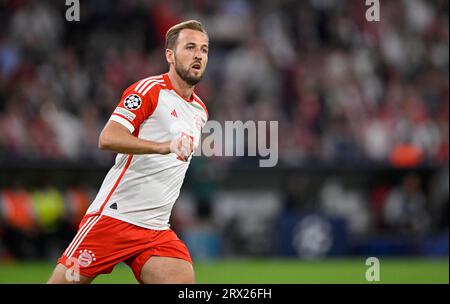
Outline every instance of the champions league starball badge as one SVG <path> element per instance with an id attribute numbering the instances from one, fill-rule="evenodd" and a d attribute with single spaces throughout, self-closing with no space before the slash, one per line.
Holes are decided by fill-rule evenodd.
<path id="1" fill-rule="evenodd" d="M 127 109 L 131 110 L 135 110 L 139 108 L 141 106 L 142 102 L 141 98 L 136 94 L 132 94 L 128 96 L 127 96 L 124 101 L 124 105 Z"/>

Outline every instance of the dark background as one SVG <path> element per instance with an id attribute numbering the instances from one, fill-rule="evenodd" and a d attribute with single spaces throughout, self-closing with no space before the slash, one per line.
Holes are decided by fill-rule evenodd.
<path id="1" fill-rule="evenodd" d="M 164 34 L 169 27 L 183 20 L 196 19 L 202 22 L 210 36 L 209 64 L 204 79 L 195 90 L 208 106 L 210 121 L 279 121 L 278 165 L 272 168 L 259 168 L 257 157 L 194 157 L 172 216 L 172 225 L 197 259 L 232 257 L 265 257 L 284 256 L 314 259 L 329 256 L 448 256 L 448 112 L 449 96 L 448 73 L 448 1 L 381 1 L 380 22 L 368 22 L 365 18 L 366 7 L 363 1 L 352 0 L 268 1 L 81 1 L 81 21 L 66 22 L 64 1 L 15 1 L 0 2 L 0 261 L 57 259 L 74 235 L 79 221 L 113 162 L 115 154 L 98 150 L 98 135 L 118 102 L 123 90 L 138 79 L 167 71 L 164 55 Z"/>

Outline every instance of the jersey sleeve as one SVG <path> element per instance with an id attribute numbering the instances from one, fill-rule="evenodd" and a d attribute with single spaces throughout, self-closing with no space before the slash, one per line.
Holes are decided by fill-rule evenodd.
<path id="1" fill-rule="evenodd" d="M 124 126 L 132 133 L 153 113 L 156 107 L 156 102 L 151 94 L 147 94 L 143 95 L 135 90 L 136 85 L 133 85 L 125 90 L 118 105 L 112 114 L 110 120 L 117 122 Z"/>

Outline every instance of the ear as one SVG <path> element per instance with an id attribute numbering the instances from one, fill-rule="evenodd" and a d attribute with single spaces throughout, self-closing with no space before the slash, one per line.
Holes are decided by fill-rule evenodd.
<path id="1" fill-rule="evenodd" d="M 170 64 L 175 64 L 174 51 L 170 49 L 166 49 L 165 53 L 166 57 L 166 60 L 170 66 Z"/>

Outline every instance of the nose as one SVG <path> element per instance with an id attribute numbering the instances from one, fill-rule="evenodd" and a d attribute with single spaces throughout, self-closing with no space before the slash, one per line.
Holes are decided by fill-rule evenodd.
<path id="1" fill-rule="evenodd" d="M 202 61 L 200 60 L 202 60 L 202 53 L 200 49 L 197 49 L 194 55 L 194 60 Z"/>
<path id="2" fill-rule="evenodd" d="M 201 55 L 196 53 L 194 56 L 194 60 L 197 61 L 201 61 L 202 59 Z"/>

